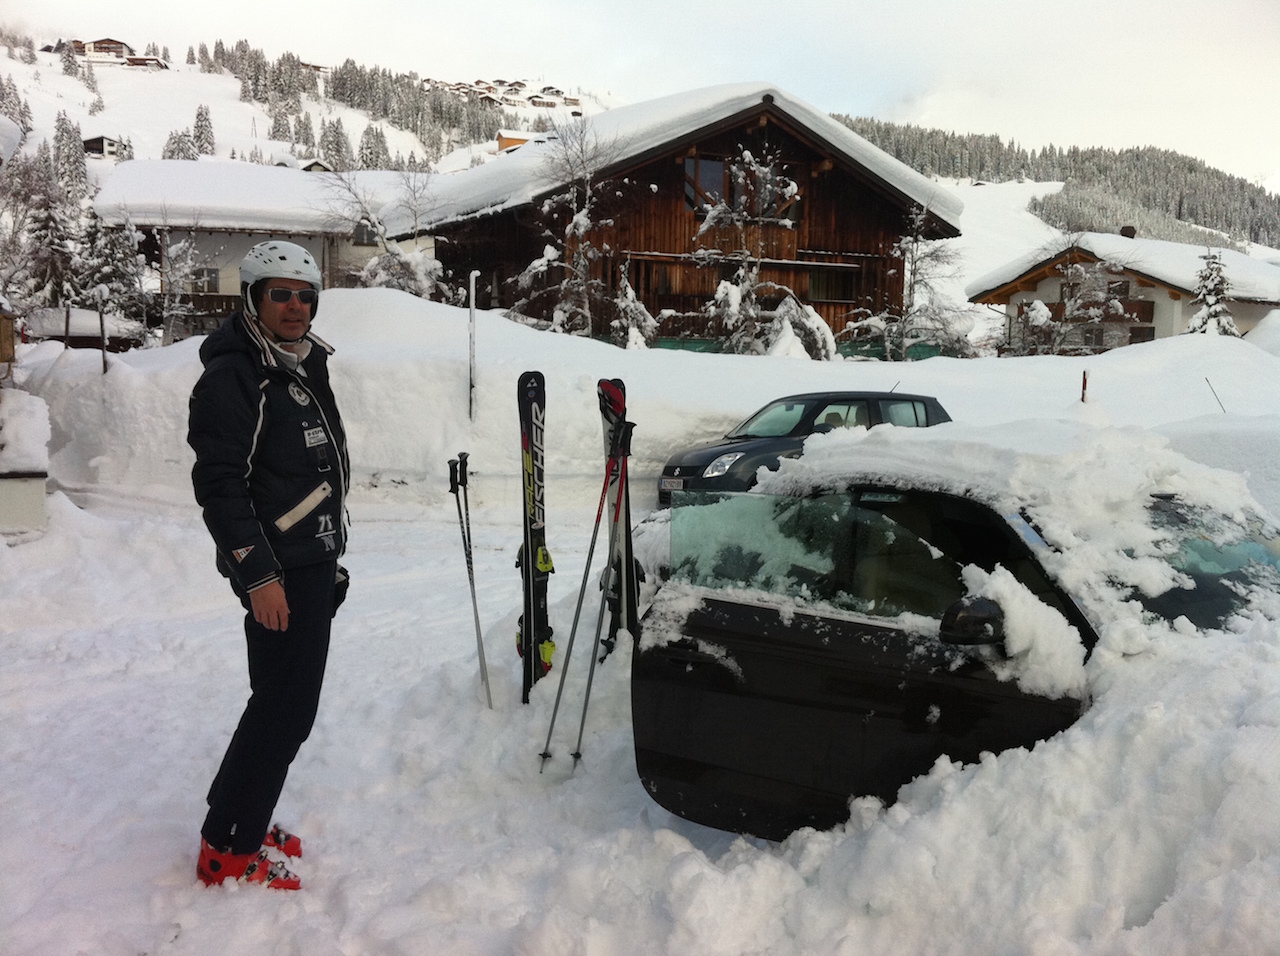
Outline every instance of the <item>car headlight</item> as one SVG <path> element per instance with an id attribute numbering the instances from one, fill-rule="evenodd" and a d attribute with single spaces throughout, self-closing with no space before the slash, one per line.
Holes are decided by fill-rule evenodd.
<path id="1" fill-rule="evenodd" d="M 731 453 L 720 456 L 710 463 L 704 470 L 702 474 L 702 478 L 713 478 L 725 475 L 736 461 L 743 457 L 743 453 Z"/>

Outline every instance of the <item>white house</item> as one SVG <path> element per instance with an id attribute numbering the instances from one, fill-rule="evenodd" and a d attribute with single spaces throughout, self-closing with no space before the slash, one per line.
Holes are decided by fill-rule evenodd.
<path id="1" fill-rule="evenodd" d="M 187 281 L 198 312 L 226 312 L 239 294 L 239 264 L 250 247 L 269 238 L 286 239 L 306 247 L 320 264 L 326 286 L 352 286 L 354 276 L 378 251 L 376 236 L 359 222 L 358 206 L 363 206 L 402 233 L 413 220 L 412 189 L 406 173 L 366 171 L 341 174 L 227 160 L 134 160 L 121 163 L 107 174 L 94 201 L 95 212 L 108 227 L 123 227 L 127 222 L 147 233 L 168 237 L 148 250 L 154 264 L 161 265 L 171 244 L 188 237 L 194 241 L 197 267 Z M 400 244 L 407 249 L 430 241 L 409 237 Z"/>
<path id="2" fill-rule="evenodd" d="M 1105 264 L 1106 304 L 1102 321 L 1081 326 L 1069 343 L 1074 350 L 1094 351 L 1176 335 L 1186 330 L 1198 307 L 1194 302 L 1200 272 L 1205 266 L 1204 256 L 1211 252 L 1221 257 L 1223 273 L 1230 285 L 1229 312 L 1243 335 L 1280 306 L 1280 264 L 1227 249 L 1104 233 L 1085 233 L 1067 237 L 1056 246 L 1033 250 L 967 285 L 966 294 L 971 302 L 1003 306 L 1010 324 L 1011 341 L 1018 337 L 1019 321 L 1038 300 L 1052 313 L 1080 290 L 1073 287 L 1069 269 L 1074 265 Z"/>

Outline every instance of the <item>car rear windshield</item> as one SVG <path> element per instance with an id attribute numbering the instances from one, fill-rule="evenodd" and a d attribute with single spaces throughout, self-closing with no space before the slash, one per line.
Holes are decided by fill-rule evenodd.
<path id="1" fill-rule="evenodd" d="M 1243 522 L 1195 508 L 1168 496 L 1154 498 L 1150 510 L 1154 526 L 1170 535 L 1171 545 L 1164 559 L 1184 576 L 1186 587 L 1174 587 L 1156 596 L 1136 595 L 1147 609 L 1170 621 L 1185 617 L 1197 627 L 1217 627 L 1264 596 L 1280 594 L 1280 532 L 1253 517 Z"/>

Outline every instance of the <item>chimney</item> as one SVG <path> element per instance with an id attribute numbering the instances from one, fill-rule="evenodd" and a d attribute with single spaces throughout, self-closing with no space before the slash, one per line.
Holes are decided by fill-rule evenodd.
<path id="1" fill-rule="evenodd" d="M 1132 239 L 1136 237 L 1136 227 L 1131 225 L 1127 225 L 1120 228 L 1120 235 L 1125 238 Z"/>

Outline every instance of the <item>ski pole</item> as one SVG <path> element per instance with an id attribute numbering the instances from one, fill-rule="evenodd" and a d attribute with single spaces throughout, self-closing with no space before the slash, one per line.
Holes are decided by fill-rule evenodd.
<path id="1" fill-rule="evenodd" d="M 490 685 L 484 651 L 476 594 L 471 543 L 469 517 L 469 499 L 464 519 L 463 501 L 467 496 L 467 478 L 466 465 L 468 454 L 460 451 L 458 459 L 449 459 L 450 475 L 450 493 L 454 495 L 458 513 L 474 618 L 480 672 L 486 695 L 486 699 L 489 709 L 493 709 Z M 459 498 L 459 488 L 463 490 Z"/>
<path id="2" fill-rule="evenodd" d="M 540 773 L 544 770 L 546 761 L 552 756 L 549 748 L 560 705 L 588 581 L 591 563 L 613 471 L 614 458 L 610 457 L 606 463 L 606 473 L 585 563 L 581 585 L 563 661 L 561 665 L 561 674 L 544 748 L 541 754 Z"/>
<path id="3" fill-rule="evenodd" d="M 608 591 L 612 583 L 613 555 L 616 544 L 627 479 L 627 459 L 629 455 L 630 438 L 634 425 L 624 420 L 619 423 L 618 484 L 618 495 L 615 502 L 613 517 L 610 529 L 609 556 L 602 578 L 602 593 L 591 657 L 577 741 L 572 755 L 575 768 L 582 756 L 582 742 L 590 696 L 592 688 Z"/>

